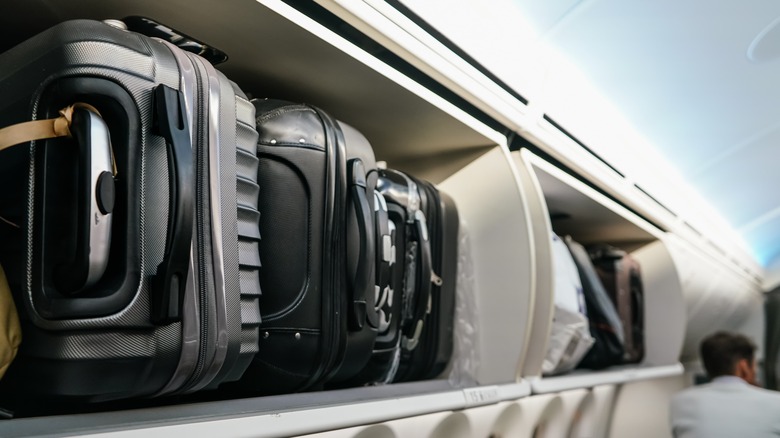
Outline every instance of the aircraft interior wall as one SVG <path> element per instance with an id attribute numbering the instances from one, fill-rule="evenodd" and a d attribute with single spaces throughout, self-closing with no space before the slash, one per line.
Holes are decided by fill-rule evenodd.
<path id="1" fill-rule="evenodd" d="M 545 117 L 543 110 L 507 91 L 384 1 L 321 0 L 305 6 L 290 0 L 225 0 L 194 3 L 186 0 L 105 2 L 97 0 L 78 0 L 61 5 L 43 0 L 32 0 L 9 8 L 0 19 L 0 27 L 17 42 L 53 24 L 74 18 L 107 19 L 142 14 L 228 52 L 229 60 L 217 68 L 254 97 L 273 97 L 315 104 L 361 131 L 370 141 L 379 160 L 415 176 L 430 179 L 454 199 L 469 240 L 474 305 L 455 318 L 474 327 L 456 327 L 457 334 L 469 332 L 474 351 L 456 353 L 447 372 L 432 381 L 334 391 L 317 395 L 297 394 L 179 406 L 141 407 L 138 411 L 90 413 L 0 421 L 1 436 L 40 436 L 56 429 L 58 433 L 101 436 L 168 436 L 187 434 L 198 436 L 282 436 L 380 438 L 403 437 L 586 437 L 667 436 L 665 406 L 671 394 L 691 383 L 700 339 L 716 330 L 735 330 L 749 335 L 760 347 L 760 357 L 776 364 L 777 350 L 763 347 L 780 332 L 776 326 L 764 338 L 765 311 L 760 272 L 751 263 L 738 263 L 710 245 L 710 237 L 689 230 L 655 200 Z M 555 270 L 550 239 L 553 232 L 584 244 L 607 243 L 631 253 L 642 265 L 646 351 L 641 363 L 593 371 L 579 370 L 559 376 L 541 375 L 553 319 Z M 407 2 L 422 15 L 424 2 Z"/>

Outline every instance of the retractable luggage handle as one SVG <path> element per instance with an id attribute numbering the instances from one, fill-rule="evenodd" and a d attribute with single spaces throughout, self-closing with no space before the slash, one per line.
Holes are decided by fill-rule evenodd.
<path id="1" fill-rule="evenodd" d="M 352 281 L 353 308 L 350 314 L 350 324 L 355 331 L 363 328 L 363 321 L 367 321 L 372 327 L 377 328 L 379 324 L 378 315 L 371 302 L 370 310 L 367 298 L 372 297 L 374 292 L 374 285 L 368 283 L 375 266 L 376 246 L 374 231 L 371 219 L 373 211 L 368 201 L 366 191 L 366 176 L 365 169 L 361 160 L 356 158 L 350 160 L 348 164 L 348 174 L 351 196 L 358 223 L 360 248 L 357 271 Z"/>
<path id="2" fill-rule="evenodd" d="M 164 257 L 152 279 L 151 319 L 155 324 L 164 325 L 181 320 L 181 315 L 186 285 L 193 228 L 195 185 L 193 163 L 193 153 L 183 94 L 165 85 L 158 85 L 154 90 L 153 131 L 166 139 L 169 167 L 170 210 Z"/>

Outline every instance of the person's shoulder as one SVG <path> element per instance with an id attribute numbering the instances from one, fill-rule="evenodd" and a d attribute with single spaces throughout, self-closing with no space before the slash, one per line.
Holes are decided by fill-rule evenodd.
<path id="1" fill-rule="evenodd" d="M 704 384 L 686 388 L 678 392 L 672 396 L 672 403 L 683 403 L 689 400 L 698 398 L 705 394 L 710 390 L 711 384 Z"/>
<path id="2" fill-rule="evenodd" d="M 747 388 L 753 393 L 757 395 L 755 396 L 761 397 L 769 402 L 780 403 L 780 392 L 759 387 L 748 385 Z"/>

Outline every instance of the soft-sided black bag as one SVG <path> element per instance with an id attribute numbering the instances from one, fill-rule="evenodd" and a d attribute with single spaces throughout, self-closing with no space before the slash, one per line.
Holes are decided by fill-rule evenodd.
<path id="1" fill-rule="evenodd" d="M 623 325 L 624 335 L 624 363 L 638 363 L 644 358 L 644 294 L 641 276 L 641 268 L 637 260 L 621 249 L 606 245 L 594 245 L 588 247 L 588 251 L 594 264 L 596 271 L 616 309 Z"/>
<path id="2" fill-rule="evenodd" d="M 261 299 L 262 321 L 258 354 L 236 389 L 256 393 L 281 393 L 304 390 L 330 382 L 346 381 L 363 369 L 371 354 L 379 323 L 374 303 L 376 291 L 377 245 L 375 214 L 376 163 L 371 145 L 358 131 L 312 106 L 269 99 L 253 101 L 257 114 L 259 173 L 262 240 L 259 249 L 263 265 L 260 280 L 263 292 Z"/>
<path id="3" fill-rule="evenodd" d="M 458 211 L 454 200 L 447 194 L 438 190 L 432 183 L 409 176 L 416 185 L 420 198 L 420 207 L 426 218 L 431 256 L 430 295 L 417 348 L 403 350 L 395 381 L 411 381 L 435 378 L 445 370 L 452 356 L 454 341 L 453 337 L 457 280 L 458 247 L 460 224 Z"/>
<path id="4" fill-rule="evenodd" d="M 591 334 L 595 342 L 578 366 L 580 368 L 600 369 L 623 362 L 624 350 L 623 330 L 621 321 L 613 304 L 602 284 L 596 272 L 589 255 L 584 247 L 567 236 L 564 240 L 571 253 L 577 267 L 581 279 Z"/>

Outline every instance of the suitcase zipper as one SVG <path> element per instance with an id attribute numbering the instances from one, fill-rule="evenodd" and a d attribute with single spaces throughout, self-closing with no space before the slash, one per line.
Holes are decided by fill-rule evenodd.
<path id="1" fill-rule="evenodd" d="M 419 185 L 425 189 L 428 207 L 427 212 L 429 218 L 428 225 L 435 229 L 434 233 L 429 232 L 432 258 L 432 266 L 433 284 L 429 301 L 426 325 L 426 347 L 422 352 L 425 356 L 425 369 L 429 374 L 435 365 L 439 346 L 439 313 L 432 308 L 439 309 L 437 304 L 441 301 L 442 285 L 442 279 L 435 272 L 441 272 L 443 263 L 442 244 L 442 236 L 444 231 L 442 227 L 440 205 L 439 200 L 433 188 L 427 183 L 423 182 Z M 420 376 L 424 378 L 429 376 Z"/>
<path id="2" fill-rule="evenodd" d="M 331 219 L 326 222 L 326 227 L 330 226 L 330 240 L 327 244 L 331 251 L 326 272 L 330 271 L 330 282 L 323 282 L 323 320 L 330 321 L 330 330 L 322 330 L 323 346 L 320 368 L 305 385 L 307 387 L 330 378 L 338 371 L 336 366 L 338 358 L 344 353 L 338 334 L 342 329 L 341 321 L 347 316 L 341 314 L 343 307 L 341 298 L 342 288 L 346 286 L 339 280 L 344 276 L 341 270 L 343 266 L 339 261 L 344 256 L 341 243 L 345 238 L 340 231 L 343 226 L 339 206 L 346 205 L 345 192 L 346 178 L 345 159 L 342 155 L 340 148 L 341 139 L 338 132 L 336 123 L 331 120 L 329 116 L 315 107 L 311 107 L 318 115 L 323 123 L 327 144 L 331 147 L 326 147 L 327 175 L 328 181 L 332 181 L 334 185 L 333 190 L 327 190 L 333 195 L 329 203 L 326 196 L 326 210 Z"/>
<path id="3" fill-rule="evenodd" d="M 207 140 L 203 120 L 205 119 L 204 106 L 209 96 L 204 91 L 202 72 L 195 63 L 190 60 L 195 71 L 197 95 L 197 106 L 194 118 L 196 122 L 197 135 L 195 145 L 196 197 L 195 217 L 196 231 L 197 274 L 198 300 L 200 312 L 200 345 L 197 362 L 190 378 L 184 388 L 186 389 L 198 383 L 205 368 L 206 356 L 208 349 L 208 339 L 210 319 L 210 315 L 207 297 L 208 292 L 206 267 L 204 217 L 205 213 L 204 202 L 208 187 L 204 187 L 208 182 L 207 174 L 203 175 L 206 164 L 205 155 L 208 149 L 203 146 Z"/>

